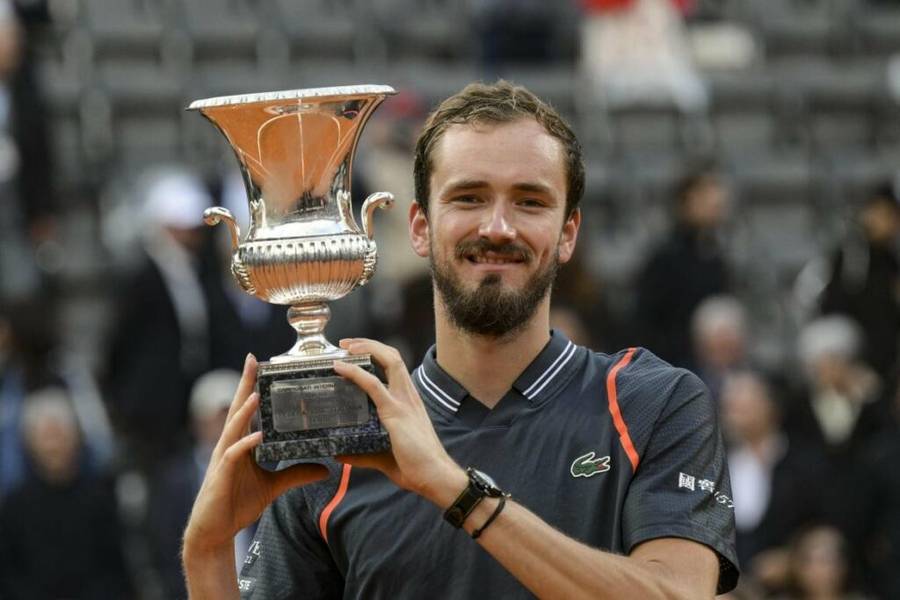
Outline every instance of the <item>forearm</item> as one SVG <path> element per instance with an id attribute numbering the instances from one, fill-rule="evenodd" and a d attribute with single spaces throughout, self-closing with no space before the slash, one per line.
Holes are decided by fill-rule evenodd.
<path id="1" fill-rule="evenodd" d="M 683 588 L 664 573 L 639 559 L 611 554 L 592 548 L 562 534 L 520 505 L 508 501 L 502 513 L 476 541 L 538 598 L 577 598 L 614 599 L 629 597 L 653 599 L 696 598 L 689 590 Z M 482 502 L 464 524 L 464 528 L 470 533 L 484 522 L 496 508 L 498 500 L 490 499 Z"/>
<path id="2" fill-rule="evenodd" d="M 182 555 L 189 598 L 193 600 L 238 600 L 239 596 L 233 547 L 224 547 L 213 550 L 200 550 L 196 548 L 186 539 Z"/>
<path id="3" fill-rule="evenodd" d="M 664 565 L 632 556 L 620 556 L 595 549 L 566 536 L 514 501 L 508 500 L 502 512 L 474 543 L 480 544 L 521 583 L 539 598 L 577 598 L 616 599 L 626 597 L 657 599 L 699 598 L 703 596 L 696 588 L 668 571 Z M 442 509 L 450 505 L 467 482 L 467 476 L 455 465 L 440 478 L 441 484 L 431 486 L 425 495 Z M 498 506 L 499 499 L 485 498 L 462 524 L 469 534 L 485 523 Z"/>

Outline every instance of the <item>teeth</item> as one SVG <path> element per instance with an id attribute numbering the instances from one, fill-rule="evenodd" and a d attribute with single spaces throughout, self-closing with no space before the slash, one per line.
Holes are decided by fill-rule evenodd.
<path id="1" fill-rule="evenodd" d="M 477 257 L 473 257 L 476 263 L 483 264 L 489 264 L 493 265 L 506 264 L 519 262 L 511 259 L 497 259 L 479 256 L 475 256 Z"/>

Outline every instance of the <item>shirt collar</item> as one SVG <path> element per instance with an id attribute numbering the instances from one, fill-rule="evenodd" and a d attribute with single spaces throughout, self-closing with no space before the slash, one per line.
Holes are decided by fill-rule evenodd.
<path id="1" fill-rule="evenodd" d="M 566 375 L 570 373 L 576 362 L 573 358 L 579 348 L 558 330 L 551 330 L 551 338 L 533 361 L 516 380 L 512 387 L 532 404 L 539 403 L 554 393 L 559 387 L 560 383 L 569 379 Z M 436 358 L 436 349 L 433 345 L 426 354 L 420 366 L 413 373 L 413 378 L 425 398 L 432 407 L 445 414 L 455 415 L 464 399 L 468 396 L 467 390 L 442 369 L 438 364 Z"/>
<path id="2" fill-rule="evenodd" d="M 551 339 L 537 356 L 513 384 L 514 388 L 533 404 L 537 403 L 551 395 L 558 387 L 559 382 L 569 379 L 565 376 L 575 363 L 573 359 L 579 347 L 568 339 L 563 333 L 557 330 L 551 330 Z"/>

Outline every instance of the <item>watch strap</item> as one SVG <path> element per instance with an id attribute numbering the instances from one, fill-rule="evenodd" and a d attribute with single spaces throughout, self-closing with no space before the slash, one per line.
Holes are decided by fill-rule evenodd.
<path id="1" fill-rule="evenodd" d="M 484 496 L 483 492 L 475 487 L 470 480 L 467 486 L 444 513 L 444 519 L 456 528 L 461 528 L 466 519 L 480 502 L 483 500 Z"/>
<path id="2" fill-rule="evenodd" d="M 488 476 L 471 467 L 465 469 L 468 477 L 468 485 L 444 513 L 444 519 L 457 528 L 461 528 L 466 519 L 480 502 L 486 497 L 500 497 L 503 493 Z"/>
<path id="3" fill-rule="evenodd" d="M 511 496 L 505 493 L 500 496 L 498 505 L 488 519 L 479 527 L 473 530 L 471 534 L 472 539 L 478 539 L 484 531 L 486 529 L 490 526 L 503 510 L 507 499 Z"/>

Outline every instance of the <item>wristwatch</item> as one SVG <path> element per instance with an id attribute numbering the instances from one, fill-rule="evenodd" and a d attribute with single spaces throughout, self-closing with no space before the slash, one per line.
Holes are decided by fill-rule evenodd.
<path id="1" fill-rule="evenodd" d="M 461 493 L 453 503 L 444 513 L 445 520 L 455 527 L 460 529 L 468 516 L 485 497 L 496 498 L 505 496 L 490 476 L 469 466 L 466 470 L 469 480 L 468 486 Z"/>

